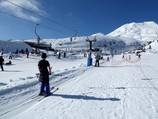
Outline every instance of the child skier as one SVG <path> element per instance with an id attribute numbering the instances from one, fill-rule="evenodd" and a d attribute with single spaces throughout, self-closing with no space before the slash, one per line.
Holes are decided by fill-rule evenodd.
<path id="1" fill-rule="evenodd" d="M 47 56 L 46 53 L 42 53 L 41 58 L 43 59 L 39 61 L 38 66 L 40 74 L 40 75 L 39 79 L 41 83 L 41 87 L 39 95 L 48 96 L 51 94 L 50 91 L 49 79 L 49 75 L 51 75 L 51 68 L 49 63 L 46 59 Z"/>

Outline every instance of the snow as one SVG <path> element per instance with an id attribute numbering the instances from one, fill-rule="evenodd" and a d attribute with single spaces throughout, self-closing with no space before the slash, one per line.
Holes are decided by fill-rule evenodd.
<path id="1" fill-rule="evenodd" d="M 146 48 L 149 52 L 156 53 L 158 52 L 158 41 L 156 40 L 150 44 L 146 46 Z M 152 47 L 151 48 L 151 49 L 148 48 Z"/>
<path id="2" fill-rule="evenodd" d="M 95 40 L 97 40 L 94 44 L 94 48 L 96 48 L 100 47 L 104 49 L 106 45 L 110 50 L 111 46 L 108 44 L 115 42 L 115 46 L 114 47 L 121 51 L 122 49 L 120 48 L 124 47 L 123 48 L 128 50 L 132 50 L 136 49 L 145 43 L 151 41 L 155 41 L 153 40 L 158 39 L 158 24 L 152 21 L 146 21 L 148 22 L 139 23 L 135 23 L 135 22 L 127 24 L 124 25 L 120 27 L 112 32 L 108 34 L 99 33 L 93 34 L 89 36 L 83 36 L 77 37 L 77 36 L 72 38 L 72 42 L 70 39 L 71 38 L 51 39 L 45 39 L 41 42 L 52 43 L 52 47 L 56 49 L 67 50 L 69 51 L 70 49 L 77 50 L 84 50 L 88 48 L 88 44 L 86 41 L 87 37 L 91 40 L 97 39 Z"/>
<path id="3" fill-rule="evenodd" d="M 93 44 L 94 48 L 96 48 L 100 47 L 104 49 L 106 45 L 110 50 L 111 46 L 108 44 L 115 42 L 115 46 L 114 47 L 121 51 L 122 50 L 121 48 L 127 49 L 128 50 L 132 50 L 136 49 L 145 43 L 153 40 L 158 39 L 158 24 L 152 21 L 148 21 L 146 22 L 138 23 L 132 22 L 134 23 L 129 23 L 122 26 L 112 32 L 108 34 L 99 33 L 93 34 L 89 36 L 76 36 L 72 37 L 72 41 L 71 42 L 70 37 L 65 38 L 53 39 L 42 39 L 41 42 L 43 43 L 50 44 L 50 43 L 52 44 L 52 48 L 59 50 L 65 50 L 69 51 L 74 50 L 79 51 L 83 50 L 87 50 L 89 45 L 86 41 L 87 37 L 88 38 L 91 40 L 97 39 L 95 40 L 97 41 Z M 27 41 L 32 41 L 30 42 L 34 41 L 32 39 L 30 40 L 24 40 Z M 34 42 L 37 42 L 35 39 Z"/>
<path id="4" fill-rule="evenodd" d="M 37 64 L 41 58 L 36 55 L 31 55 L 28 59 L 25 55 L 21 55 L 12 59 L 13 65 L 4 65 L 5 72 L 0 71 L 0 119 L 158 119 L 158 104 L 157 100 L 158 94 L 158 61 L 157 63 L 158 55 L 157 31 L 158 27 L 155 22 L 145 22 L 143 23 L 134 23 L 126 24 L 110 34 L 106 35 L 98 33 L 89 36 L 90 39 L 97 38 L 97 42 L 93 44 L 96 47 L 105 48 L 106 44 L 108 48 L 111 41 L 112 43 L 111 48 L 130 51 L 132 43 L 139 43 L 132 46 L 134 47 L 143 41 L 154 41 L 150 44 L 152 49 L 149 49 L 149 44 L 146 48 L 146 52 L 142 53 L 140 59 L 134 54 L 125 53 L 124 59 L 122 59 L 122 54 L 119 53 L 112 58 L 110 56 L 110 62 L 106 61 L 107 56 L 104 56 L 100 67 L 86 67 L 87 58 L 84 58 L 81 50 L 88 47 L 85 40 L 87 37 L 85 36 L 73 38 L 71 43 L 70 38 L 58 39 L 44 39 L 40 42 L 52 43 L 54 48 L 65 49 L 71 49 L 73 52 L 75 48 L 81 52 L 68 53 L 66 58 L 56 59 L 58 58 L 51 53 L 53 52 L 48 52 L 48 59 L 53 69 L 52 75 L 50 75 L 50 87 L 58 87 L 59 89 L 50 96 L 45 98 L 38 96 L 40 85 L 36 74 L 39 73 Z M 8 60 L 8 54 L 4 54 L 6 63 Z M 20 45 L 16 44 L 15 46 L 19 47 Z M 53 93 L 54 89 L 51 90 Z"/>
<path id="5" fill-rule="evenodd" d="M 39 86 L 34 85 L 29 87 L 25 87 L 14 90 L 14 93 L 8 94 L 3 92 L 0 97 L 0 101 L 1 105 L 0 110 L 0 118 L 5 119 L 9 118 L 14 119 L 50 119 L 54 118 L 59 119 L 99 119 L 107 118 L 112 119 L 158 119 L 158 105 L 157 101 L 158 91 L 157 87 L 158 83 L 158 75 L 157 73 L 158 69 L 158 65 L 157 61 L 158 55 L 151 53 L 142 53 L 141 59 L 138 59 L 135 54 L 127 54 L 123 60 L 121 55 L 113 56 L 115 57 L 109 61 L 111 62 L 102 61 L 101 67 L 97 68 L 93 67 L 86 68 L 85 65 L 86 59 L 78 59 L 69 61 L 65 59 L 66 60 L 60 60 L 56 59 L 51 55 L 48 60 L 53 64 L 54 74 L 55 76 L 51 78 L 51 86 L 55 85 L 60 88 L 53 95 L 43 99 L 42 97 L 32 98 L 39 93 Z M 40 59 L 32 56 L 32 58 L 28 59 L 23 58 L 19 59 L 15 59 L 16 65 L 14 65 L 14 69 L 18 70 L 22 70 L 21 76 L 25 77 L 28 76 L 34 76 L 37 71 L 37 61 Z M 21 84 L 17 83 L 19 79 L 18 72 L 16 74 L 9 72 L 8 76 L 12 74 L 16 79 L 17 86 Z M 3 83 L 13 83 L 11 82 L 7 82 L 7 77 L 3 74 L 7 72 L 0 72 L 0 76 L 5 78 Z M 127 58 L 131 55 L 131 61 Z M 6 114 L 3 113 L 7 110 Z M 36 78 L 32 80 L 38 80 Z M 29 83 L 25 81 L 24 83 Z"/>
<path id="6" fill-rule="evenodd" d="M 144 40 L 144 42 L 148 41 L 152 41 L 158 38 L 158 24 L 154 23 L 156 22 L 150 21 L 149 22 L 139 23 L 135 23 L 135 22 L 127 24 L 124 25 L 112 32 L 106 35 L 109 37 L 112 37 L 119 38 L 124 40 L 127 42 L 129 41 L 126 41 L 127 40 L 131 39 L 143 42 Z"/>
<path id="7" fill-rule="evenodd" d="M 39 60 L 41 58 L 33 55 L 28 58 L 27 59 L 25 55 L 23 55 L 19 58 L 14 58 L 12 61 L 13 65 L 4 65 L 4 67 L 5 71 L 0 73 L 1 80 L 0 81 L 1 84 L 4 84 L 4 86 L 0 86 L 0 90 L 8 88 L 11 88 L 21 84 L 31 83 L 29 82 L 37 81 L 36 73 L 37 75 L 38 71 L 39 73 L 37 65 Z M 67 60 L 63 60 L 55 61 L 58 59 L 54 57 L 48 57 L 48 59 L 51 63 L 51 65 L 53 68 L 53 72 L 57 73 L 61 72 L 65 70 L 68 70 L 72 68 L 76 68 L 80 66 L 81 65 L 82 65 L 79 61 L 84 59 L 72 60 L 74 59 Z M 5 58 L 5 62 L 9 59 Z"/>

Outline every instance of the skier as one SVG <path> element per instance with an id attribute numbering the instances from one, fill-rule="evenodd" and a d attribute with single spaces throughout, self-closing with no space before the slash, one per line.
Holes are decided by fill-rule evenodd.
<path id="1" fill-rule="evenodd" d="M 123 53 L 122 58 L 123 60 L 125 57 Z"/>
<path id="2" fill-rule="evenodd" d="M 1 70 L 4 71 L 4 70 L 3 66 L 4 62 L 3 56 L 0 56 L 0 62 Z"/>
<path id="3" fill-rule="evenodd" d="M 25 51 L 25 52 L 27 56 L 28 59 L 29 57 L 29 51 L 27 47 Z"/>
<path id="4" fill-rule="evenodd" d="M 99 52 L 97 52 L 95 58 L 96 59 L 95 62 L 95 67 L 99 67 L 100 63 L 99 65 L 100 56 Z"/>
<path id="5" fill-rule="evenodd" d="M 139 52 L 138 56 L 139 60 L 141 58 L 141 54 Z"/>
<path id="6" fill-rule="evenodd" d="M 22 48 L 20 52 L 22 54 L 24 54 L 24 50 Z"/>
<path id="7" fill-rule="evenodd" d="M 63 57 L 66 58 L 66 52 L 64 50 Z"/>
<path id="8" fill-rule="evenodd" d="M 109 55 L 107 58 L 107 62 L 111 61 L 110 60 Z"/>
<path id="9" fill-rule="evenodd" d="M 17 49 L 15 53 L 15 54 L 19 54 L 19 50 Z"/>
<path id="10" fill-rule="evenodd" d="M 48 96 L 51 94 L 50 91 L 49 79 L 49 75 L 51 75 L 51 68 L 49 63 L 46 59 L 47 55 L 46 53 L 42 53 L 41 58 L 43 59 L 39 61 L 38 66 L 40 74 L 39 80 L 41 83 L 41 87 L 39 95 Z"/>
<path id="11" fill-rule="evenodd" d="M 61 57 L 61 52 L 59 50 L 58 55 L 58 59 L 62 58 Z"/>

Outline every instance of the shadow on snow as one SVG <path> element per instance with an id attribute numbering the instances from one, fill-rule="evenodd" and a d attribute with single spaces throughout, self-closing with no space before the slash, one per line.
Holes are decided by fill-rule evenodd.
<path id="1" fill-rule="evenodd" d="M 61 98 L 72 99 L 76 99 L 89 100 L 95 100 L 102 101 L 106 100 L 111 101 L 120 101 L 120 99 L 118 98 L 98 98 L 93 96 L 81 95 L 73 95 L 59 94 L 53 94 L 50 96 L 63 97 Z"/>
<path id="2" fill-rule="evenodd" d="M 15 70 L 5 70 L 2 72 L 21 72 L 23 71 Z"/>

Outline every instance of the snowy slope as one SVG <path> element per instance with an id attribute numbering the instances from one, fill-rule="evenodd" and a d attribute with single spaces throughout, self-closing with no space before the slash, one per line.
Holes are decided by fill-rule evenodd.
<path id="1" fill-rule="evenodd" d="M 39 90 L 40 83 L 36 74 L 39 73 L 37 63 L 38 65 L 38 61 L 42 58 L 38 57 L 40 56 L 32 55 L 28 58 L 26 58 L 26 55 L 21 55 L 20 57 L 12 59 L 13 65 L 4 65 L 4 72 L 0 71 L 0 119 L 8 119 L 15 115 L 23 110 L 23 111 L 34 104 L 38 102 L 37 97 Z M 70 57 L 70 59 L 67 55 L 67 58 L 61 59 L 57 59 L 54 55 L 53 57 L 51 52 L 50 51 L 48 59 L 52 67 L 52 75 L 50 75 L 50 83 L 51 87 L 56 86 L 65 82 L 66 82 L 76 76 L 82 74 L 83 71 L 84 73 L 84 68 L 81 68 L 84 66 L 86 59 L 82 58 L 82 56 Z M 6 62 L 7 58 L 5 58 Z"/>
<path id="2" fill-rule="evenodd" d="M 74 78 L 66 77 L 70 80 L 59 85 L 58 84 L 59 90 L 49 97 L 42 99 L 38 99 L 27 108 L 27 110 L 20 106 L 18 107 L 19 112 L 12 116 L 12 119 L 74 119 L 158 119 L 158 104 L 157 99 L 158 95 L 158 91 L 157 87 L 158 83 L 158 75 L 157 73 L 158 69 L 158 65 L 157 61 L 158 55 L 156 54 L 148 54 L 144 53 L 140 61 L 135 55 L 131 55 L 131 62 L 127 59 L 122 60 L 121 56 L 117 56 L 109 62 L 104 62 L 100 68 L 92 68 L 87 69 L 79 75 L 74 74 Z"/>
<path id="3" fill-rule="evenodd" d="M 25 85 L 29 83 L 36 82 L 38 81 L 36 75 L 38 72 L 39 74 L 37 63 L 38 65 L 38 62 L 41 58 L 38 56 L 31 55 L 29 58 L 26 58 L 26 55 L 21 55 L 21 56 L 17 58 L 13 58 L 12 61 L 12 65 L 5 65 L 3 66 L 5 71 L 3 72 L 2 73 L 0 68 L 0 91 L 6 89 L 10 89 L 15 87 L 19 85 Z M 50 65 L 54 68 L 51 70 L 55 73 L 57 73 L 61 72 L 66 71 L 69 69 L 76 68 L 83 64 L 80 62 L 86 60 L 82 58 L 74 59 L 71 58 L 67 59 L 59 60 L 55 57 L 50 56 L 48 59 L 50 61 Z M 9 61 L 8 57 L 4 57 L 5 63 Z"/>
<path id="4" fill-rule="evenodd" d="M 158 53 L 158 41 L 156 39 L 155 41 L 145 47 L 148 52 L 157 53 Z M 150 48 L 151 48 L 151 49 L 150 50 Z"/>
<path id="5" fill-rule="evenodd" d="M 158 41 L 153 41 L 155 42 L 151 43 L 151 48 L 153 51 L 157 51 L 158 53 Z"/>
<path id="6" fill-rule="evenodd" d="M 150 21 L 152 22 L 137 23 L 133 22 L 133 23 L 126 24 L 124 25 L 112 32 L 107 35 L 109 37 L 113 37 L 122 39 L 131 41 L 129 39 L 133 40 L 142 41 L 152 41 L 156 39 L 158 39 L 158 24 L 155 24 L 157 23 Z M 129 41 L 125 41 L 127 42 Z"/>
<path id="7" fill-rule="evenodd" d="M 98 39 L 93 45 L 95 47 L 104 48 L 107 50 L 131 50 L 140 45 L 141 45 L 142 41 L 155 41 L 150 44 L 152 49 L 146 47 L 147 52 L 141 54 L 141 60 L 134 54 L 125 54 L 125 58 L 123 60 L 121 55 L 117 55 L 110 59 L 110 63 L 103 59 L 100 68 L 92 67 L 86 67 L 87 58 L 83 58 L 83 54 L 76 54 L 75 57 L 58 59 L 50 53 L 48 59 L 53 67 L 53 72 L 50 78 L 50 86 L 59 87 L 59 90 L 55 92 L 52 96 L 45 98 L 37 96 L 39 92 L 39 86 L 40 84 L 37 79 L 36 74 L 38 70 L 37 64 L 40 59 L 37 55 L 32 55 L 27 59 L 25 55 L 21 55 L 21 56 L 12 60 L 13 65 L 8 66 L 4 65 L 5 72 L 0 72 L 0 119 L 74 119 L 158 119 L 158 104 L 157 100 L 158 94 L 158 61 L 157 63 L 158 55 L 157 31 L 158 27 L 156 23 L 152 22 L 146 22 L 142 23 L 132 23 L 124 25 L 113 32 L 107 35 L 101 33 L 97 33 L 89 36 L 89 40 Z M 77 49 L 79 50 L 88 48 L 88 43 L 86 42 L 87 36 L 80 37 L 74 37 L 71 42 L 70 38 L 58 39 L 44 39 L 40 42 L 44 42 L 48 44 L 52 43 L 52 47 L 54 48 L 66 50 L 67 49 Z M 27 47 L 21 42 L 0 41 L 0 48 L 5 46 L 6 50 L 13 51 L 18 48 Z M 9 60 L 5 56 L 5 61 Z M 104 56 L 105 60 L 108 57 Z M 129 60 L 130 56 L 132 60 Z"/>
<path id="8" fill-rule="evenodd" d="M 93 67 L 85 67 L 86 59 L 82 57 L 74 59 L 62 59 L 60 60 L 55 57 L 51 55 L 48 58 L 48 59 L 53 67 L 53 73 L 50 77 L 50 84 L 52 88 L 54 86 L 59 87 L 59 90 L 49 97 L 45 98 L 37 96 L 39 92 L 39 83 L 37 79 L 36 74 L 38 71 L 37 64 L 40 59 L 39 57 L 33 55 L 28 59 L 26 59 L 26 55 L 12 60 L 14 65 L 8 66 L 4 66 L 5 72 L 0 72 L 0 119 L 50 119 L 54 118 L 59 119 L 117 119 L 158 119 L 158 105 L 157 101 L 158 93 L 158 73 L 158 63 L 157 61 L 158 57 L 157 53 L 148 52 L 142 54 L 141 60 L 134 54 L 126 54 L 123 60 L 121 55 L 113 56 L 115 57 L 109 61 L 111 62 L 102 61 L 101 67 L 97 68 Z M 157 41 L 156 41 L 151 44 L 154 50 L 158 49 Z M 131 60 L 129 60 L 129 56 L 131 56 Z"/>

